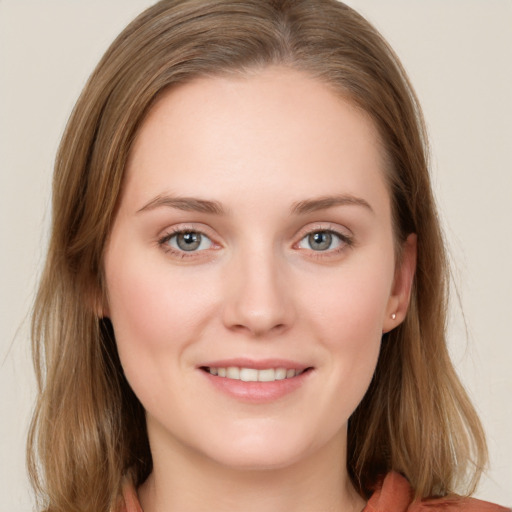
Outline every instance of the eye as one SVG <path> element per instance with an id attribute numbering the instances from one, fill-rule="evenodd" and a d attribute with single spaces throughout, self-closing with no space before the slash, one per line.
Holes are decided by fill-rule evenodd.
<path id="1" fill-rule="evenodd" d="M 320 252 L 325 251 L 334 250 L 349 242 L 340 234 L 327 230 L 320 230 L 309 233 L 301 239 L 298 245 L 299 249 L 308 249 Z"/>
<path id="2" fill-rule="evenodd" d="M 213 242 L 204 234 L 196 231 L 180 231 L 165 237 L 161 242 L 162 244 L 166 244 L 176 251 L 192 252 L 196 252 L 209 249 L 213 246 Z"/>

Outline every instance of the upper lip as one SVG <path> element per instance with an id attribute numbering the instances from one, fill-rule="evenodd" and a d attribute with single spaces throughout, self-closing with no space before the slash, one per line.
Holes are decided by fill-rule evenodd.
<path id="1" fill-rule="evenodd" d="M 212 368 L 222 368 L 233 367 L 259 369 L 280 368 L 293 369 L 301 371 L 311 367 L 311 365 L 300 363 L 296 361 L 277 358 L 257 359 L 243 358 L 232 358 L 228 359 L 209 361 L 199 365 L 199 368 L 203 368 L 207 367 Z"/>

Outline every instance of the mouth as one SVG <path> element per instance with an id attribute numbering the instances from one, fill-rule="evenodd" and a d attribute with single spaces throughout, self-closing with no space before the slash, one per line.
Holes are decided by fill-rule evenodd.
<path id="1" fill-rule="evenodd" d="M 287 396 L 301 396 L 296 394 L 307 383 L 311 381 L 315 368 L 291 359 L 269 358 L 265 359 L 253 359 L 242 357 L 204 362 L 197 368 L 206 379 L 207 383 L 224 395 L 243 403 L 258 404 L 270 403 L 282 399 Z"/>
<path id="2" fill-rule="evenodd" d="M 303 369 L 281 367 L 271 368 L 263 368 L 259 369 L 246 367 L 230 366 L 224 367 L 202 366 L 200 369 L 211 375 L 223 378 L 245 382 L 272 382 L 291 379 L 301 375 L 306 372 L 312 370 L 312 367 L 302 368 Z"/>

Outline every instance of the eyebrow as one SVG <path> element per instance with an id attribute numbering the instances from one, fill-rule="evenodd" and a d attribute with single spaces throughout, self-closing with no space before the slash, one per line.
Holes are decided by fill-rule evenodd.
<path id="1" fill-rule="evenodd" d="M 190 211 L 220 215 L 224 215 L 226 212 L 220 203 L 216 201 L 187 197 L 157 196 L 137 211 L 137 213 L 145 211 L 149 211 L 161 207 L 169 207 L 185 211 Z"/>
<path id="2" fill-rule="evenodd" d="M 162 207 L 168 207 L 180 210 L 219 215 L 225 215 L 226 211 L 222 205 L 217 201 L 188 197 L 174 197 L 166 195 L 159 195 L 150 201 L 136 212 L 138 213 L 153 210 Z M 306 214 L 338 206 L 362 206 L 373 214 L 374 211 L 368 202 L 361 198 L 347 194 L 342 195 L 324 196 L 300 201 L 293 204 L 291 208 L 291 213 L 297 215 Z"/>
<path id="3" fill-rule="evenodd" d="M 349 194 L 343 195 L 323 196 L 305 200 L 294 203 L 291 210 L 293 214 L 305 214 L 338 206 L 361 206 L 373 213 L 375 213 L 372 207 L 366 200 Z"/>

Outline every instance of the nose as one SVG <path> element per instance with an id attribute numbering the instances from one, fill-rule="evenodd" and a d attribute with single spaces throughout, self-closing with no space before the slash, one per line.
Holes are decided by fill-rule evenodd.
<path id="1" fill-rule="evenodd" d="M 262 250 L 258 252 L 254 251 L 249 255 L 241 256 L 235 261 L 231 261 L 227 270 L 228 276 L 225 282 L 225 300 L 223 312 L 223 323 L 229 330 L 242 332 L 255 337 L 263 337 L 277 334 L 288 330 L 295 320 L 295 311 L 292 292 L 286 271 L 280 263 L 278 257 L 270 253 L 266 253 Z"/>

